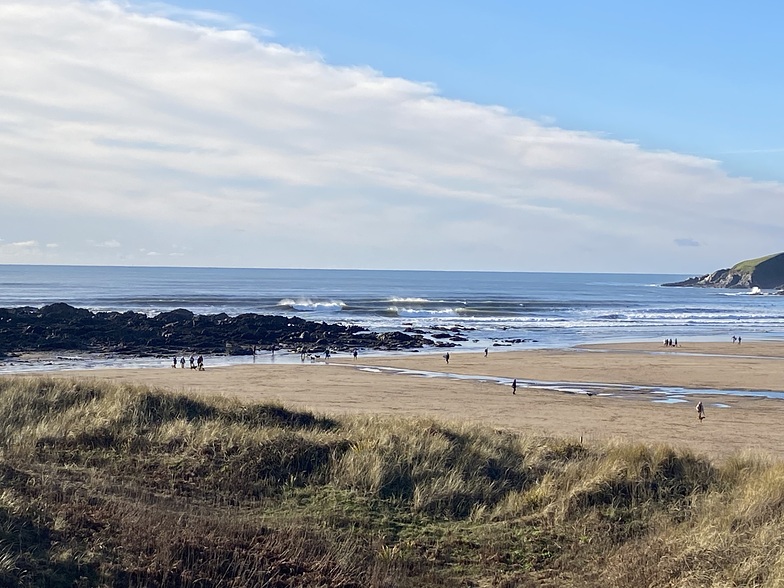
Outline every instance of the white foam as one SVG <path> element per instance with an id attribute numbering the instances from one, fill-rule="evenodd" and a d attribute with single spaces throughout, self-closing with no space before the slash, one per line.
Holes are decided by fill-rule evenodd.
<path id="1" fill-rule="evenodd" d="M 397 303 L 427 303 L 432 301 L 425 298 L 413 297 L 393 297 L 388 299 L 388 302 Z"/>
<path id="2" fill-rule="evenodd" d="M 310 312 L 319 311 L 335 312 L 340 311 L 347 306 L 343 301 L 337 300 L 326 300 L 322 301 L 303 298 L 297 300 L 289 299 L 284 299 L 279 302 L 278 306 L 288 307 L 294 310 Z"/>
<path id="3" fill-rule="evenodd" d="M 425 317 L 429 318 L 436 317 L 455 317 L 458 315 L 458 311 L 452 308 L 436 309 L 426 310 L 428 309 L 400 308 L 396 306 L 388 307 L 388 311 L 389 311 L 401 317 Z"/>

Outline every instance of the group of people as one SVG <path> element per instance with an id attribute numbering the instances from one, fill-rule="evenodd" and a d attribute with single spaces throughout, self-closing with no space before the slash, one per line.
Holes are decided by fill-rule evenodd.
<path id="1" fill-rule="evenodd" d="M 199 371 L 204 371 L 204 359 L 202 355 L 199 355 L 197 359 L 192 353 L 189 359 L 189 363 L 190 369 L 195 369 Z M 181 369 L 185 369 L 186 358 L 184 356 L 179 359 L 179 362 Z M 172 361 L 172 368 L 178 368 L 178 358 L 175 356 Z"/>
<path id="2" fill-rule="evenodd" d="M 676 347 L 678 346 L 678 342 L 677 338 L 673 339 L 665 339 L 664 342 L 664 346 L 667 347 Z"/>
<path id="3" fill-rule="evenodd" d="M 321 358 L 321 354 L 314 354 L 310 353 L 303 347 L 301 347 L 297 349 L 300 354 L 301 361 L 304 362 L 306 358 L 313 362 Z M 324 359 L 329 360 L 332 354 L 329 348 L 326 348 L 323 355 Z M 358 354 L 358 350 L 354 349 L 352 352 L 353 359 L 357 360 Z"/>
<path id="4" fill-rule="evenodd" d="M 741 340 L 742 340 L 741 336 L 737 336 L 733 335 L 732 338 L 732 342 L 734 343 L 741 344 Z"/>

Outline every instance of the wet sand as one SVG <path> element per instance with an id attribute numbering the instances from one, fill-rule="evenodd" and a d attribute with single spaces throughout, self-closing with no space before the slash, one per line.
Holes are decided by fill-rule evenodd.
<path id="1" fill-rule="evenodd" d="M 678 348 L 665 347 L 660 343 L 603 344 L 563 350 L 500 351 L 491 348 L 488 355 L 450 350 L 449 365 L 440 353 L 413 353 L 403 356 L 333 357 L 329 364 L 248 365 L 206 369 L 202 372 L 186 369 L 122 369 L 57 372 L 56 377 L 83 377 L 154 386 L 194 394 L 232 396 L 248 402 L 275 400 L 290 406 L 328 414 L 358 413 L 423 417 L 475 422 L 501 429 L 590 440 L 616 439 L 646 443 L 664 443 L 689 449 L 718 459 L 746 449 L 784 458 L 784 400 L 742 395 L 758 391 L 784 394 L 784 343 L 746 341 L 742 344 L 681 342 Z M 702 399 L 708 418 L 698 423 L 695 405 Z M 517 395 L 512 395 L 511 379 L 518 379 Z"/>

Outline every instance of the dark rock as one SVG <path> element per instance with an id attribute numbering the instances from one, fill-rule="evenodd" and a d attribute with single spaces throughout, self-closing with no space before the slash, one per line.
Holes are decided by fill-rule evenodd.
<path id="1" fill-rule="evenodd" d="M 107 352 L 140 355 L 159 355 L 189 353 L 214 353 L 251 354 L 253 349 L 310 349 L 311 342 L 318 341 L 319 348 L 337 351 L 349 351 L 359 347 L 371 349 L 408 349 L 421 347 L 429 341 L 419 334 L 369 332 L 362 327 L 310 322 L 296 317 L 248 314 L 232 317 L 224 313 L 213 315 L 196 315 L 185 309 L 178 309 L 151 317 L 133 312 L 94 312 L 59 303 L 38 309 L 30 307 L 14 308 L 0 308 L 0 356 L 15 352 L 52 351 L 68 351 Z"/>

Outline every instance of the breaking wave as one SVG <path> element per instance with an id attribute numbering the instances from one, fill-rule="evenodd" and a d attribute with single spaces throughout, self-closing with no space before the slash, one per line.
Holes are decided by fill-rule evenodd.
<path id="1" fill-rule="evenodd" d="M 330 312 L 338 312 L 342 310 L 347 306 L 343 301 L 337 300 L 323 300 L 301 299 L 294 300 L 292 299 L 282 299 L 277 306 L 293 310 L 307 312 L 323 311 Z"/>

